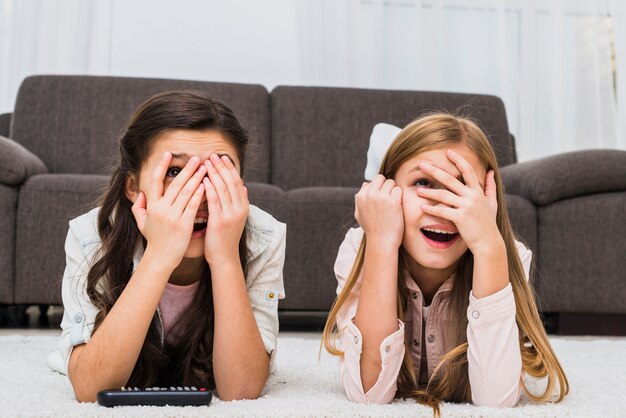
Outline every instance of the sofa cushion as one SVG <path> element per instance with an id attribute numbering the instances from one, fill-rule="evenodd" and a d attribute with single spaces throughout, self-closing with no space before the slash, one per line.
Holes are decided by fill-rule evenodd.
<path id="1" fill-rule="evenodd" d="M 626 233 L 626 191 L 610 193 L 601 193 L 559 201 L 549 205 L 538 208 L 539 261 L 538 266 L 539 275 L 536 288 L 541 302 L 540 309 L 551 312 L 626 313 L 626 305 L 623 297 L 626 293 L 626 255 L 624 251 L 624 237 Z"/>
<path id="2" fill-rule="evenodd" d="M 537 209 L 532 203 L 523 197 L 514 195 L 505 195 L 509 217 L 517 240 L 523 242 L 533 253 L 535 260 L 538 256 L 537 227 Z"/>
<path id="3" fill-rule="evenodd" d="M 61 304 L 60 286 L 65 264 L 64 245 L 68 230 L 68 221 L 96 206 L 96 201 L 109 182 L 108 176 L 85 175 L 43 174 L 32 177 L 20 188 L 16 228 L 15 281 L 15 303 L 44 304 Z"/>
<path id="4" fill-rule="evenodd" d="M 391 91 L 341 88 L 278 86 L 271 93 L 271 150 L 272 155 L 271 182 L 286 190 L 305 187 L 330 186 L 358 187 L 363 180 L 369 138 L 373 128 L 378 123 L 387 123 L 402 127 L 426 111 L 443 110 L 454 111 L 470 104 L 475 111 L 471 114 L 486 132 L 494 145 L 500 166 L 513 163 L 513 155 L 504 106 L 500 99 L 493 96 L 411 91 Z"/>
<path id="5" fill-rule="evenodd" d="M 106 174 L 112 161 L 118 154 L 118 139 L 127 121 L 142 102 L 154 94 L 170 90 L 185 89 L 201 90 L 230 106 L 243 125 L 250 132 L 252 152 L 256 157 L 246 164 L 246 179 L 253 181 L 267 181 L 269 170 L 269 96 L 264 86 L 226 83 L 114 77 L 74 76 L 33 76 L 24 80 L 19 90 L 13 115 L 11 137 L 41 158 L 51 173 Z"/>
<path id="6" fill-rule="evenodd" d="M 8 185 L 18 185 L 22 183 L 29 177 L 36 174 L 41 174 L 47 172 L 47 169 L 43 163 L 38 157 L 16 142 L 4 137 L 0 135 L 0 183 Z"/>
<path id="7" fill-rule="evenodd" d="M 286 259 L 284 271 L 284 284 L 287 297 L 280 305 L 280 309 L 328 311 L 335 298 L 337 285 L 333 268 L 338 249 L 348 228 L 355 226 L 354 213 L 354 196 L 358 189 L 341 187 L 295 189 L 287 192 L 287 240 Z"/>

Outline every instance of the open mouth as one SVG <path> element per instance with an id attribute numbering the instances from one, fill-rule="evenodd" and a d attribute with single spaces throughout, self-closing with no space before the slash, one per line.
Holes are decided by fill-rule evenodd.
<path id="1" fill-rule="evenodd" d="M 445 231 L 433 228 L 421 228 L 421 232 L 429 239 L 433 241 L 438 242 L 444 243 L 449 242 L 455 239 L 459 234 L 454 232 L 449 231 Z"/>
<path id="2" fill-rule="evenodd" d="M 194 221 L 193 231 L 196 232 L 205 230 L 207 226 L 207 220 L 206 218 L 196 217 Z"/>

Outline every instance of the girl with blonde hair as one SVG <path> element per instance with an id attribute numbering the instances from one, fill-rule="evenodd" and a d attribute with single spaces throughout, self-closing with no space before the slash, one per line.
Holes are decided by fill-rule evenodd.
<path id="1" fill-rule="evenodd" d="M 355 217 L 361 227 L 349 229 L 339 250 L 335 265 L 338 296 L 330 312 L 323 336 L 323 344 L 330 353 L 340 356 L 340 377 L 348 398 L 360 403 L 388 403 L 394 398 L 411 398 L 432 408 L 437 416 L 441 401 L 470 402 L 482 406 L 504 407 L 516 405 L 523 389 L 532 400 L 545 402 L 555 394 L 558 402 L 567 395 L 569 388 L 567 378 L 546 336 L 528 279 L 532 252 L 515 239 L 505 204 L 505 197 L 494 151 L 484 133 L 470 119 L 438 113 L 417 119 L 404 128 L 391 144 L 382 162 L 378 175 L 370 182 L 365 182 L 355 197 Z M 525 374 L 537 378 L 548 377 L 544 393 L 530 393 L 523 380 Z"/>

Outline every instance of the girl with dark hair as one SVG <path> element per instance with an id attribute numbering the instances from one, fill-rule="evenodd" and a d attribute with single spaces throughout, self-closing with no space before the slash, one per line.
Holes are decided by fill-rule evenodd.
<path id="1" fill-rule="evenodd" d="M 278 330 L 277 300 L 284 297 L 282 275 L 285 247 L 285 225 L 248 202 L 247 190 L 241 178 L 248 135 L 227 105 L 194 92 L 169 92 L 154 96 L 145 102 L 133 116 L 120 140 L 120 159 L 99 207 L 71 221 L 65 246 L 67 263 L 63 279 L 64 316 L 61 326 L 63 330 L 58 349 L 47 358 L 50 368 L 68 375 L 78 400 L 93 402 L 99 390 L 129 386 L 194 386 L 214 389 L 222 400 L 258 398 L 267 380 L 276 346 Z"/>

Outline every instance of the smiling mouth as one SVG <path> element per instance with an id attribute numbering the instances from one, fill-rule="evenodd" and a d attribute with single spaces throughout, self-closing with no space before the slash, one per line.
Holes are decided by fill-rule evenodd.
<path id="1" fill-rule="evenodd" d="M 458 233 L 455 233 L 441 230 L 421 228 L 421 232 L 429 239 L 438 242 L 448 242 L 454 240 L 458 235 Z"/>

